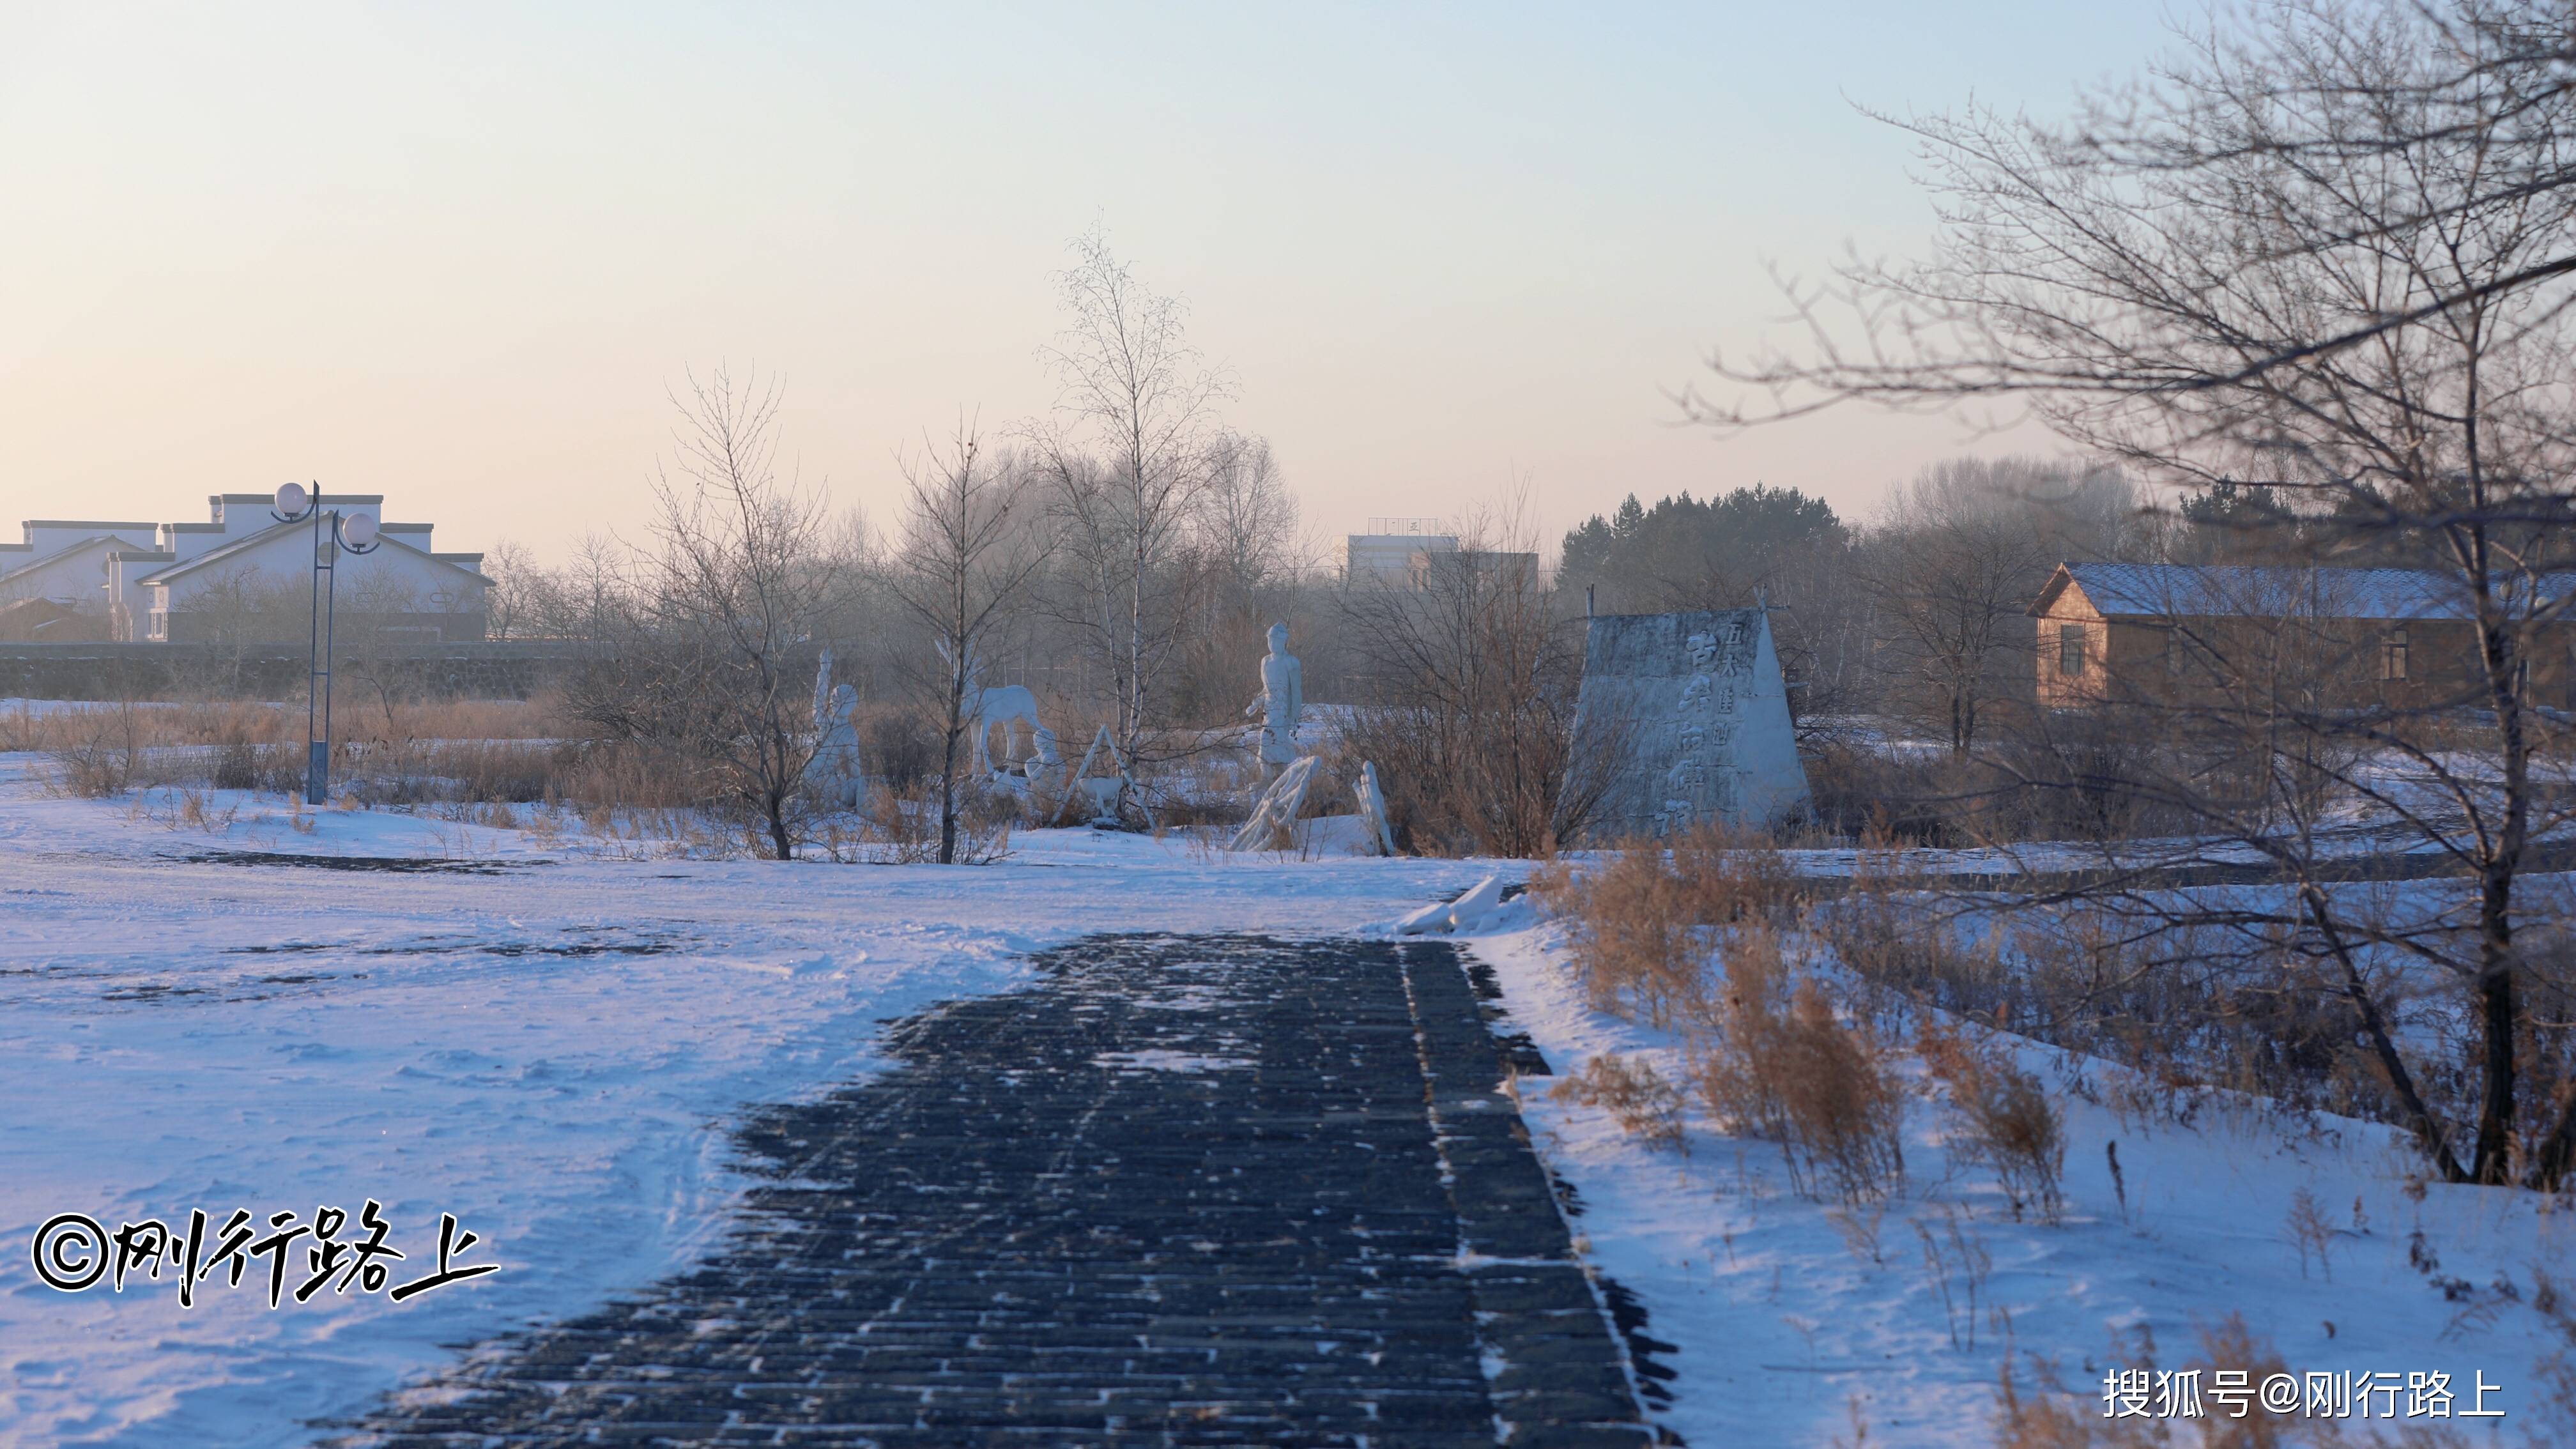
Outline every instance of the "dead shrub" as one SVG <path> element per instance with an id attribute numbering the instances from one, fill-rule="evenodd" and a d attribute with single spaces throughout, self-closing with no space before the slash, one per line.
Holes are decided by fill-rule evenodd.
<path id="1" fill-rule="evenodd" d="M 2032 1382 L 2026 1390 L 2014 1372 L 2012 1354 L 2005 1353 L 1999 1375 L 1994 1445 L 1999 1449 L 2163 1449 L 2162 1419 L 2103 1419 L 2098 1389 L 2089 1395 L 2069 1388 L 2055 1362 L 2032 1355 L 2030 1363 Z"/>
<path id="2" fill-rule="evenodd" d="M 2338 1449 L 2355 1441 L 2341 1420 L 2319 1417 L 2294 1417 L 2266 1412 L 2254 1398 L 2241 1418 L 2211 1397 L 2217 1372 L 2242 1373 L 2244 1390 L 2253 1395 L 2271 1376 L 2291 1373 L 2276 1347 L 2248 1327 L 2240 1313 L 2217 1322 L 2199 1328 L 2200 1351 L 2182 1370 L 2198 1372 L 2203 1411 L 2188 1441 L 2205 1449 Z M 2151 1414 L 2104 1417 L 2101 1387 L 2070 1388 L 2055 1362 L 2031 1356 L 2032 1385 L 2028 1391 L 2018 1382 L 2008 1353 L 1999 1377 L 1994 1443 L 2001 1449 L 2159 1449 L 2178 1441 L 2167 1436 L 2173 1420 Z M 2363 1433 L 2360 1443 L 2393 1443 L 2408 1449 L 2464 1449 L 2471 1441 L 2455 1427 L 2413 1421 L 2388 1441 Z M 2145 1371 L 2152 1411 L 2156 1364 L 2152 1338 L 2141 1328 L 2133 1343 L 2115 1337 L 2107 1366 L 2120 1370 Z"/>
<path id="3" fill-rule="evenodd" d="M 1572 922 L 1572 953 L 1595 1007 L 1662 1025 L 1707 1019 L 1711 1011 L 1707 963 L 1718 930 L 1752 922 L 1783 928 L 1797 915 L 1800 886 L 1781 852 L 1762 839 L 1709 826 L 1663 843 L 1645 842 L 1611 854 L 1601 864 L 1580 872 L 1560 867 L 1542 872 L 1532 885 L 1552 911 Z"/>
<path id="4" fill-rule="evenodd" d="M 1927 1021 L 1917 1047 L 1933 1078 L 1947 1088 L 1948 1142 L 1954 1154 L 1991 1170 L 2018 1220 L 2029 1210 L 2045 1223 L 2058 1223 L 2063 1213 L 2062 1176 L 2066 1146 L 2061 1115 L 2038 1077 L 2019 1068 L 1998 1044 L 1972 1042 L 1959 1033 Z"/>
<path id="5" fill-rule="evenodd" d="M 2331 1252 L 2339 1233 L 2323 1211 L 2312 1193 L 2303 1188 L 2295 1192 L 2284 1222 L 2284 1233 L 2298 1255 L 2303 1278 L 2308 1276 L 2310 1259 L 2314 1259 L 2321 1273 L 2330 1282 L 2332 1278 Z"/>
<path id="6" fill-rule="evenodd" d="M 2541 1357 L 2534 1365 L 2535 1396 L 2547 1419 L 2561 1426 L 2557 1435 L 2545 1442 L 2556 1445 L 2576 1444 L 2576 1304 L 2571 1304 L 2547 1272 L 2536 1266 L 2531 1269 L 2535 1284 L 2528 1300 L 2534 1312 L 2558 1335 L 2562 1345 Z"/>
<path id="7" fill-rule="evenodd" d="M 1623 1130 L 1653 1146 L 1685 1149 L 1682 1091 L 1660 1074 L 1649 1060 L 1606 1053 L 1587 1058 L 1581 1069 L 1558 1080 L 1550 1090 L 1550 1097 L 1608 1111 Z"/>
<path id="8" fill-rule="evenodd" d="M 2149 1108 L 2163 1102 L 2188 1111 L 2204 1086 L 2241 1092 L 2293 1115 L 2320 1111 L 2395 1121 L 2394 1102 L 2367 1049 L 2361 1017 L 2328 962 L 2302 949 L 2287 931 L 2159 920 L 2153 904 L 2050 902 L 2033 909 L 1916 877 L 1865 854 L 1850 891 L 1811 912 L 1809 926 L 1861 984 L 1863 1003 L 1882 1027 L 1908 1030 L 1930 1010 L 2131 1067 L 2105 1089 Z M 2402 1012 L 2411 998 L 2385 967 L 2370 966 L 2375 998 Z M 2439 1103 L 2451 1085 L 2430 1073 L 2418 1083 Z"/>
<path id="9" fill-rule="evenodd" d="M 1784 928 L 1795 920 L 1804 900 L 1803 884 L 1786 857 L 1767 833 L 1709 822 L 1670 839 L 1670 865 L 1692 913 L 1704 925 L 1727 926 L 1756 921 Z"/>
<path id="10" fill-rule="evenodd" d="M 134 751 L 100 741 L 86 741 L 53 751 L 51 755 L 60 789 L 69 794 L 84 798 L 107 798 L 123 794 L 133 781 Z"/>
<path id="11" fill-rule="evenodd" d="M 2216 1371 L 2245 1372 L 2248 1386 L 2259 1386 L 2272 1375 L 2289 1372 L 2286 1360 L 2268 1340 L 2259 1336 L 2246 1323 L 2241 1313 L 2232 1313 L 2216 1324 L 2203 1324 L 2199 1331 L 2201 1353 L 2189 1367 L 2201 1369 L 2204 1394 Z M 2294 1446 L 2331 1446 L 2346 1442 L 2336 1421 L 2325 1419 L 2289 1420 L 2256 1409 L 2240 1420 L 2218 1411 L 2206 1420 L 2206 1449 L 2290 1449 Z M 2406 1442 L 2422 1444 L 2442 1443 L 2439 1438 L 2410 1436 Z"/>
<path id="12" fill-rule="evenodd" d="M 586 823 L 592 812 L 621 808 L 657 810 L 691 809 L 704 804 L 713 793 L 699 777 L 695 763 L 685 755 L 646 742 L 590 742 L 566 748 L 553 789 L 557 798 L 583 807 Z"/>
<path id="13" fill-rule="evenodd" d="M 836 830 L 818 842 L 834 860 L 882 864 L 922 864 L 938 862 L 940 849 L 939 781 L 926 776 L 905 790 L 878 789 L 871 792 L 861 813 L 863 828 L 845 833 Z M 1019 817 L 1019 801 L 1003 792 L 970 788 L 960 793 L 954 864 L 987 865 L 1008 855 L 1011 829 Z"/>
<path id="14" fill-rule="evenodd" d="M 104 798 L 120 795 L 141 781 L 138 777 L 146 716 L 131 703 L 98 709 L 34 716 L 21 703 L 12 733 L 21 737 L 10 742 L 23 749 L 44 741 L 55 766 L 60 790 L 84 798 Z"/>
<path id="15" fill-rule="evenodd" d="M 2009 1030 L 2019 1017 L 2025 986 L 2006 965 L 1997 942 L 1966 940 L 1921 880 L 1906 874 L 1889 853 L 1864 853 L 1845 893 L 1811 913 L 1809 925 L 1860 983 L 1875 1020 L 1892 1025 L 1927 1007 Z"/>
<path id="16" fill-rule="evenodd" d="M 1699 1067 L 1702 1093 L 1712 1110 L 1739 1129 L 1783 1144 L 1794 1188 L 1802 1194 L 1855 1204 L 1885 1198 L 1903 1181 L 1901 1133 L 1905 1095 L 1885 1045 L 1865 1023 L 1844 1023 L 1820 983 L 1797 978 L 1782 955 L 1777 934 L 1759 925 L 1732 931 L 1725 950 L 1725 983 L 1715 1030 L 1704 1049 Z"/>
<path id="17" fill-rule="evenodd" d="M 1644 847 L 1617 852 L 1599 865 L 1552 886 L 1551 905 L 1571 920 L 1571 952 L 1595 1008 L 1667 1025 L 1679 1014 L 1697 1009 L 1707 998 L 1705 974 L 1708 949 L 1694 906 L 1658 848 Z"/>

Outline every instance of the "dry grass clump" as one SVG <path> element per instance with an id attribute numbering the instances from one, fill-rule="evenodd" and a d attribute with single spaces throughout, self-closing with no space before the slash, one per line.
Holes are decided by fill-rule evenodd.
<path id="1" fill-rule="evenodd" d="M 2070 1388 L 2056 1362 L 2033 1356 L 2030 1367 L 2031 1383 L 2026 1387 L 2016 1375 L 2011 1353 L 2006 1353 L 1998 1373 L 1995 1449 L 2164 1449 L 2168 1442 L 2162 1435 L 2163 1419 L 2103 1419 L 2098 1385 L 2089 1391 Z"/>
<path id="2" fill-rule="evenodd" d="M 1624 1130 L 1652 1145 L 1684 1149 L 1683 1093 L 1644 1059 L 1605 1053 L 1587 1059 L 1582 1068 L 1559 1079 L 1550 1090 L 1550 1097 L 1608 1111 Z"/>
<path id="3" fill-rule="evenodd" d="M 2029 1210 L 2051 1225 L 2061 1220 L 2063 1210 L 2062 1175 L 2066 1146 L 2061 1115 L 2038 1077 L 2019 1068 L 1998 1044 L 1972 1042 L 1960 1034 L 1928 1021 L 1918 1040 L 1918 1050 L 1933 1078 L 1945 1087 L 1951 1130 L 1946 1138 L 1953 1153 L 1992 1171 L 2018 1220 Z"/>
<path id="4" fill-rule="evenodd" d="M 1883 849 L 1863 851 L 1844 893 L 1816 908 L 1807 924 L 1855 977 L 1876 1018 L 1893 1024 L 1924 1006 L 2008 1030 L 2018 1014 L 2025 985 L 2004 961 L 1998 940 L 1975 940 L 1957 928 L 1930 881 L 1908 871 L 1897 853 Z"/>
<path id="5" fill-rule="evenodd" d="M 2165 1432 L 2173 1421 L 2153 1415 L 2105 1417 L 2099 1378 L 2081 1388 L 2069 1387 L 2056 1363 L 2032 1355 L 2030 1390 L 2017 1381 L 2010 1353 L 2000 1368 L 1994 1441 L 1999 1449 L 2160 1449 L 2173 1442 Z M 2336 1420 L 2278 1417 L 2253 1404 L 2242 1419 L 2211 1397 L 2216 1371 L 2243 1372 L 2249 1392 L 2288 1367 L 2277 1349 L 2250 1330 L 2239 1313 L 2199 1330 L 2202 1352 L 2185 1369 L 2198 1369 L 2204 1417 L 2194 1421 L 2202 1449 L 2326 1449 L 2347 1442 Z M 2115 1338 L 2107 1367 L 2145 1371 L 2151 1388 L 2156 1367 L 2154 1341 L 2141 1330 L 2134 1343 Z M 2425 1446 L 2459 1442 L 2410 1430 L 2400 1443 Z"/>
<path id="6" fill-rule="evenodd" d="M 2031 910 L 1976 897 L 1948 896 L 1866 859 L 1849 893 L 1818 906 L 1807 923 L 1855 978 L 1874 1021 L 1898 1030 L 1935 1012 L 2121 1064 L 2134 1072 L 2105 1085 L 2120 1111 L 2190 1113 L 2211 1087 L 2240 1092 L 2291 1113 L 2324 1112 L 2396 1121 L 2394 1102 L 2366 1047 L 2360 1017 L 2329 963 L 2301 952 L 2286 930 L 2165 922 L 2142 908 L 2056 902 Z M 2414 995 L 2373 967 L 2377 999 L 2409 1011 Z M 2440 1102 L 2453 1085 L 2430 1072 L 2418 1084 Z"/>
<path id="7" fill-rule="evenodd" d="M 304 785 L 306 717 L 302 704 L 231 701 L 161 702 L 122 701 L 35 711 L 23 702 L 0 717 L 0 748 L 48 753 L 61 790 L 86 797 L 110 796 L 149 785 L 288 793 Z M 565 793 L 555 774 L 558 750 L 546 739 L 559 728 L 548 702 L 458 700 L 392 705 L 349 700 L 335 721 L 334 776 L 367 803 L 409 803 L 427 800 L 535 800 Z"/>
<path id="8" fill-rule="evenodd" d="M 1539 886 L 1551 907 L 1572 922 L 1570 949 L 1593 1007 L 1665 1025 L 1705 1001 L 1708 946 L 1697 911 L 1659 849 L 1639 848 L 1618 852 L 1594 869 L 1578 874 L 1552 874 Z"/>
<path id="9" fill-rule="evenodd" d="M 1551 869 L 1533 880 L 1532 889 L 1572 925 L 1572 951 L 1594 1007 L 1663 1025 L 1706 1018 L 1712 1006 L 1706 967 L 1718 930 L 1750 922 L 1784 925 L 1796 915 L 1800 897 L 1797 881 L 1777 847 L 1712 827 L 1662 843 L 1644 842 L 1619 851 L 1591 870 Z"/>
<path id="10" fill-rule="evenodd" d="M 1711 1110 L 1738 1129 L 1783 1144 L 1794 1187 L 1803 1194 L 1855 1204 L 1884 1199 L 1902 1183 L 1901 1135 L 1905 1094 L 1884 1041 L 1864 1023 L 1842 1021 L 1820 982 L 1798 978 L 1783 955 L 1776 932 L 1750 925 L 1733 932 L 1726 953 L 1726 976 L 1717 1022 L 1700 1060 L 1700 1089 Z"/>

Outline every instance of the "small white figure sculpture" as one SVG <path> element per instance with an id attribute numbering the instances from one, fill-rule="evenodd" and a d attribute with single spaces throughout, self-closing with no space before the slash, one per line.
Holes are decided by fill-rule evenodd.
<path id="1" fill-rule="evenodd" d="M 858 700 L 855 688 L 845 684 L 834 688 L 830 683 L 832 655 L 826 648 L 818 665 L 814 709 L 815 752 L 807 764 L 804 777 L 809 791 L 825 808 L 850 808 L 863 804 L 864 778 L 858 739 L 852 716 Z"/>
<path id="2" fill-rule="evenodd" d="M 1245 715 L 1264 719 L 1260 744 L 1261 779 L 1266 786 L 1278 779 L 1282 771 L 1297 758 L 1295 733 L 1302 710 L 1302 668 L 1297 657 L 1287 652 L 1289 632 L 1285 623 L 1274 623 L 1268 631 L 1269 652 L 1261 662 L 1262 693 L 1245 709 Z"/>
<path id="3" fill-rule="evenodd" d="M 1062 801 L 1049 824 L 1060 824 L 1079 798 L 1088 804 L 1090 824 L 1114 826 L 1118 821 L 1122 802 L 1133 806 L 1152 828 L 1152 812 L 1144 806 L 1132 778 L 1121 768 L 1115 776 L 1093 777 L 1090 772 L 1094 763 L 1105 756 L 1114 767 L 1118 757 L 1107 724 L 1100 726 L 1090 747 L 1067 780 Z"/>
<path id="4" fill-rule="evenodd" d="M 1293 848 L 1296 843 L 1294 829 L 1307 785 L 1320 762 L 1317 756 L 1304 756 L 1285 767 L 1264 794 L 1248 820 L 1229 843 L 1231 851 L 1281 850 Z"/>

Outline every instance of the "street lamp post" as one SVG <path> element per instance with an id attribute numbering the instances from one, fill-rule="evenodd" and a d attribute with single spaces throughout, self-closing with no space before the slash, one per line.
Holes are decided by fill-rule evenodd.
<path id="1" fill-rule="evenodd" d="M 360 556 L 380 547 L 377 518 L 365 511 L 346 513 L 328 505 L 318 488 L 290 482 L 276 490 L 273 516 L 284 524 L 312 520 L 314 527 L 308 694 L 308 760 L 305 798 L 316 809 L 327 800 L 330 741 L 330 670 L 337 556 L 343 551 Z"/>

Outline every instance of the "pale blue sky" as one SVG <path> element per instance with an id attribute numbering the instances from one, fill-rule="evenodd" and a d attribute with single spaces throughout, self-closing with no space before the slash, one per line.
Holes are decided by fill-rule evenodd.
<path id="1" fill-rule="evenodd" d="M 1851 109 L 1986 102 L 2055 111 L 2080 81 L 2128 74 L 2167 41 L 2155 6 L 1821 0 L 1783 5 L 1207 5 L 0 7 L 0 536 L 21 516 L 194 517 L 205 494 L 298 478 L 395 495 L 394 513 L 439 524 L 442 548 L 517 538 L 550 553 L 585 527 L 631 520 L 665 428 L 661 390 L 687 363 L 754 362 L 787 378 L 789 448 L 840 497 L 889 516 L 895 450 L 970 407 L 998 426 L 1052 402 L 1034 350 L 1058 326 L 1048 273 L 1095 220 L 1150 283 L 1188 297 L 1196 341 L 1240 377 L 1231 420 L 1272 438 L 1313 522 L 1338 533 L 1374 514 L 1451 512 L 1525 474 L 1551 531 L 1627 493 L 1794 483 L 1856 508 L 1924 460 L 1969 444 L 1956 424 L 1852 416 L 1721 444 L 1674 426 L 1662 389 L 1691 381 L 1709 344 L 1744 348 L 1778 309 L 1763 262 L 1813 271 L 1842 248 L 1914 248 L 1929 220 L 1901 138 Z"/>

